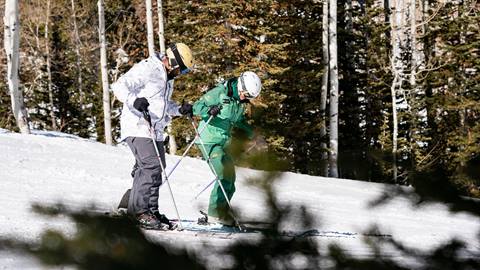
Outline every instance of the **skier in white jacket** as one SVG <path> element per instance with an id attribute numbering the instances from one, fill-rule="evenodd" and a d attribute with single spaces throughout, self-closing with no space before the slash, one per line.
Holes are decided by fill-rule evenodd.
<path id="1" fill-rule="evenodd" d="M 136 164 L 133 174 L 134 179 L 132 188 L 128 195 L 128 213 L 134 216 L 143 227 L 154 229 L 165 229 L 173 227 L 170 221 L 158 211 L 158 193 L 159 187 L 162 183 L 161 168 L 149 130 L 149 123 L 143 118 L 143 112 L 148 111 L 151 117 L 151 123 L 155 132 L 156 140 L 162 162 L 165 168 L 165 154 L 163 144 L 163 136 L 164 130 L 173 117 L 183 115 L 191 111 L 191 105 L 186 103 L 180 106 L 171 100 L 173 88 L 173 79 L 178 75 L 188 73 L 193 66 L 193 60 L 192 53 L 188 46 L 182 43 L 173 43 L 167 50 L 165 55 L 156 54 L 136 64 L 112 85 L 112 89 L 115 95 L 123 104 L 121 119 L 121 141 L 126 141 L 135 156 Z"/>

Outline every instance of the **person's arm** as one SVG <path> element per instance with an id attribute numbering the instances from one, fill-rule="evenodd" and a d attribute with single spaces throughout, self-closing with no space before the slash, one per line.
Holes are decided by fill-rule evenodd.
<path id="1" fill-rule="evenodd" d="M 169 95 L 165 105 L 167 109 L 167 114 L 173 117 L 174 116 L 181 116 L 181 114 L 179 111 L 179 110 L 181 106 L 172 100 L 171 99 L 171 94 L 173 91 L 173 81 L 168 81 L 166 85 L 167 89 L 166 88 L 167 93 L 170 93 L 170 95 Z"/>
<path id="2" fill-rule="evenodd" d="M 219 98 L 219 96 L 222 90 L 222 86 L 217 86 L 203 95 L 199 100 L 194 103 L 193 108 L 193 114 L 199 116 L 203 119 L 207 119 L 211 116 L 208 113 L 210 109 L 210 107 L 216 105 L 220 105 Z"/>
<path id="3" fill-rule="evenodd" d="M 171 99 L 167 104 L 167 114 L 171 116 L 179 116 L 183 115 L 179 112 L 179 110 L 181 106 L 173 101 Z"/>
<path id="4" fill-rule="evenodd" d="M 144 84 L 142 77 L 136 75 L 138 66 L 134 66 L 126 73 L 119 78 L 111 87 L 116 98 L 123 103 L 127 104 L 127 106 L 130 110 L 134 110 L 133 103 L 137 97 L 138 93 L 139 93 L 141 88 Z"/>

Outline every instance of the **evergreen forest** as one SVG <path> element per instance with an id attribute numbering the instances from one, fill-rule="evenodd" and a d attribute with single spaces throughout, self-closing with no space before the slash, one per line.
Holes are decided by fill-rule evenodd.
<path id="1" fill-rule="evenodd" d="M 338 171 L 338 177 L 396 184 L 411 185 L 411 172 L 442 172 L 463 195 L 480 198 L 480 3 L 475 0 L 347 0 L 327 1 L 317 0 L 179 1 L 153 1 L 155 48 L 160 49 L 157 6 L 162 3 L 165 43 L 182 42 L 191 47 L 197 65 L 190 74 L 175 79 L 174 101 L 193 103 L 206 91 L 220 82 L 249 70 L 256 72 L 262 79 L 263 87 L 261 96 L 249 105 L 249 118 L 256 131 L 264 137 L 270 151 L 288 162 L 290 171 L 314 175 L 332 176 L 332 155 Z M 52 0 L 19 0 L 20 41 L 19 54 L 19 89 L 22 93 L 30 128 L 63 132 L 105 142 L 104 117 L 100 56 L 98 5 L 96 1 Z M 137 62 L 148 57 L 146 0 L 104 0 L 104 9 L 108 79 L 111 84 Z M 0 128 L 18 131 L 7 81 L 7 53 L 3 48 L 0 52 L 2 78 L 0 82 Z M 195 134 L 186 118 L 176 118 L 173 122 L 170 134 L 178 146 L 176 153 L 180 155 Z M 110 93 L 112 132 L 114 139 L 119 138 L 121 103 Z M 4 17 L 6 0 L 0 0 L 0 14 Z M 332 138 L 333 127 L 338 127 L 338 138 Z M 338 106 L 338 113 L 332 113 L 332 106 Z M 252 166 L 262 169 L 261 163 Z"/>

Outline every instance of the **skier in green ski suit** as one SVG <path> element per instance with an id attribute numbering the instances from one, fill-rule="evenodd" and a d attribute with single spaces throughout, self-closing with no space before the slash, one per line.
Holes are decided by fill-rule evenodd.
<path id="1" fill-rule="evenodd" d="M 207 161 L 210 167 L 221 182 L 230 202 L 235 190 L 235 170 L 233 161 L 227 150 L 231 140 L 231 132 L 234 126 L 244 130 L 249 139 L 253 138 L 254 133 L 251 126 L 246 122 L 245 115 L 245 106 L 249 99 L 255 98 L 260 94 L 261 88 L 261 82 L 258 76 L 253 72 L 248 71 L 241 74 L 238 78 L 234 78 L 221 83 L 203 95 L 198 101 L 193 104 L 193 114 L 199 116 L 202 120 L 199 125 L 198 130 L 202 130 L 209 118 L 213 115 L 212 119 L 202 132 L 200 139 L 197 139 L 196 143 Z M 233 225 L 234 221 L 230 213 L 228 204 L 217 180 L 210 196 L 208 211 L 209 220 L 221 223 L 225 225 Z"/>

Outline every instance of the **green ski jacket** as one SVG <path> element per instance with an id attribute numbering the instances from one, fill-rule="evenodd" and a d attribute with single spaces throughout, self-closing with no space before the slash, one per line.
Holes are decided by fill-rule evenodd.
<path id="1" fill-rule="evenodd" d="M 238 95 L 237 86 L 237 79 L 231 79 L 227 81 L 219 84 L 203 95 L 193 106 L 193 111 L 194 115 L 200 116 L 202 120 L 199 126 L 198 130 L 201 131 L 210 117 L 208 113 L 210 106 L 216 105 L 221 106 L 221 110 L 219 114 L 211 120 L 201 135 L 202 142 L 205 144 L 218 144 L 225 145 L 230 139 L 233 127 L 237 127 L 245 131 L 250 140 L 253 136 L 253 128 L 246 122 L 245 115 L 245 103 L 241 103 Z M 200 143 L 197 139 L 196 143 Z"/>

